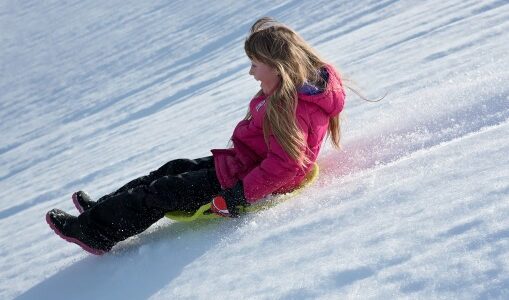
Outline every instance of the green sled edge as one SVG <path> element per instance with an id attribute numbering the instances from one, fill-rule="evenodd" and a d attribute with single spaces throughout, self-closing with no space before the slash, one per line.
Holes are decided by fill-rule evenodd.
<path id="1" fill-rule="evenodd" d="M 266 200 L 262 200 L 250 206 L 240 208 L 240 213 L 247 213 L 260 211 L 274 206 L 298 194 L 301 190 L 314 182 L 318 178 L 319 172 L 319 165 L 315 162 L 312 169 L 306 176 L 304 180 L 300 185 L 300 186 L 291 192 L 284 194 L 275 195 Z M 197 220 L 204 220 L 222 218 L 222 217 L 210 212 L 211 203 L 207 203 L 202 206 L 195 212 L 176 211 L 166 213 L 165 216 L 170 219 L 179 222 L 189 222 Z"/>

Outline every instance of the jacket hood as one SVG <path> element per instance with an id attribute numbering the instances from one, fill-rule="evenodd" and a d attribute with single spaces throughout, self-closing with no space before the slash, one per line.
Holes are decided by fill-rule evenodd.
<path id="1" fill-rule="evenodd" d="M 335 68 L 332 65 L 326 64 L 322 70 L 322 77 L 327 79 L 327 86 L 323 92 L 316 94 L 309 94 L 301 92 L 298 93 L 299 100 L 312 103 L 319 107 L 331 117 L 338 115 L 342 110 L 344 106 L 345 93 L 343 87 L 342 82 Z"/>

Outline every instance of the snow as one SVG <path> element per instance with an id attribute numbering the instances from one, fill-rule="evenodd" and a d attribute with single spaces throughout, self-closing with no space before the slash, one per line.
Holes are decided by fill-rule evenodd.
<path id="1" fill-rule="evenodd" d="M 320 299 L 457 298 L 464 299 L 509 298 L 509 38 L 509 1 L 392 1 L 261 1 L 246 3 L 239 1 L 163 1 L 150 3 L 137 1 L 7 1 L 0 3 L 0 133 L 0 299 L 152 299 L 197 298 Z M 319 159 L 321 170 L 319 181 L 291 200 L 265 211 L 231 220 L 183 224 L 162 220 L 145 232 L 116 246 L 111 254 L 94 257 L 54 235 L 43 219 L 47 210 L 56 207 L 75 213 L 69 195 L 81 188 L 96 198 L 174 158 L 209 156 L 209 149 L 225 147 L 234 125 L 244 116 L 250 98 L 259 86 L 247 73 L 249 62 L 243 52 L 243 41 L 253 21 L 264 15 L 271 15 L 295 28 L 370 98 L 389 93 L 380 103 L 368 103 L 349 93 L 343 119 L 343 149 L 339 152 L 326 145 Z"/>

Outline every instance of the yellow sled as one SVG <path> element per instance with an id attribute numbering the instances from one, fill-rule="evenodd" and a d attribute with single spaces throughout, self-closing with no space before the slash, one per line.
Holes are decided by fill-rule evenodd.
<path id="1" fill-rule="evenodd" d="M 241 208 L 239 212 L 242 213 L 254 212 L 269 208 L 297 194 L 305 187 L 311 184 L 318 178 L 319 172 L 319 168 L 318 164 L 314 163 L 313 167 L 299 187 L 292 192 L 273 196 L 266 200 L 259 201 L 258 203 L 245 207 Z M 166 213 L 165 216 L 170 219 L 180 222 L 188 222 L 198 220 L 221 218 L 222 217 L 210 212 L 211 203 L 207 203 L 200 207 L 197 211 L 193 212 L 175 211 Z"/>

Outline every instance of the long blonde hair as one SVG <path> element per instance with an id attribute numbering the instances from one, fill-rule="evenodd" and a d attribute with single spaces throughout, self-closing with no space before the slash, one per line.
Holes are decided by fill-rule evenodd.
<path id="1" fill-rule="evenodd" d="M 253 24 L 249 35 L 246 39 L 244 47 L 246 54 L 251 60 L 256 60 L 268 65 L 276 70 L 280 77 L 280 84 L 266 102 L 266 111 L 263 126 L 264 139 L 269 147 L 269 137 L 272 133 L 276 139 L 288 155 L 303 165 L 309 162 L 304 154 L 307 144 L 297 124 L 296 113 L 298 100 L 297 95 L 297 89 L 307 82 L 317 83 L 325 88 L 326 82 L 321 78 L 319 70 L 327 64 L 306 41 L 292 29 L 268 17 L 263 17 Z M 330 119 L 327 135 L 331 137 L 331 141 L 334 146 L 339 148 L 340 136 L 340 124 L 339 115 Z M 251 119 L 249 112 L 245 119 Z M 261 89 L 257 95 L 261 95 Z"/>

